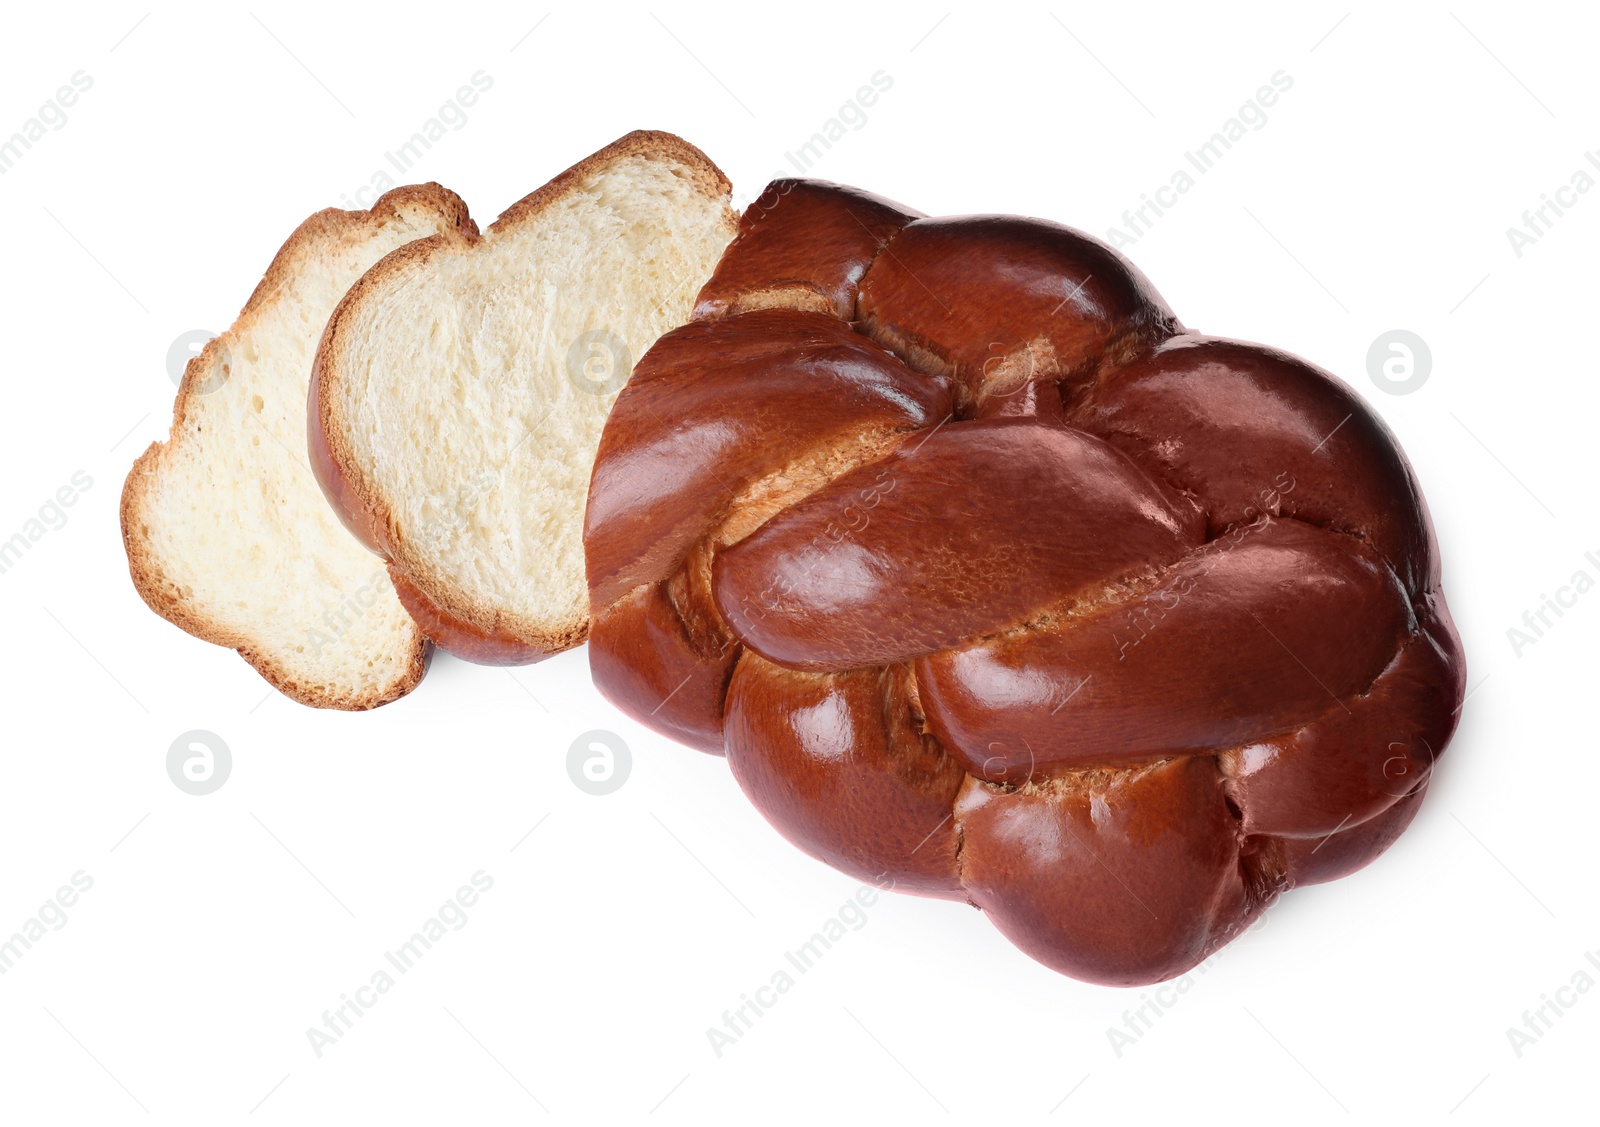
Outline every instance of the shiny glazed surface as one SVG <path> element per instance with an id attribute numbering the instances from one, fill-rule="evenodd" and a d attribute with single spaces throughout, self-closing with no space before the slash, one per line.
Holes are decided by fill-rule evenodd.
<path id="1" fill-rule="evenodd" d="M 601 691 L 635 718 L 691 746 L 725 755 L 743 790 L 779 830 L 811 855 L 860 878 L 979 906 L 1020 949 L 1057 971 L 1097 983 L 1139 985 L 1180 975 L 1234 937 L 1284 890 L 1348 875 L 1385 851 L 1415 815 L 1456 722 L 1466 671 L 1440 587 L 1438 551 L 1420 489 L 1392 434 L 1351 389 L 1309 363 L 1272 348 L 1186 332 L 1147 279 L 1111 248 L 1057 223 L 1003 216 L 932 218 L 851 188 L 777 180 L 752 207 L 687 325 L 665 336 L 640 363 L 607 425 L 591 486 L 585 548 L 594 613 L 590 664 Z"/>

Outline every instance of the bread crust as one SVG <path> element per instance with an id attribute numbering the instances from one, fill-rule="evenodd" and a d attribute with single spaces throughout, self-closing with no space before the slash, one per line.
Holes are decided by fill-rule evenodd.
<path id="1" fill-rule="evenodd" d="M 367 212 L 326 208 L 303 221 L 282 245 L 232 325 L 189 360 L 175 400 L 168 440 L 154 442 L 135 460 L 124 483 L 119 506 L 121 531 L 131 579 L 142 600 L 156 613 L 197 638 L 235 650 L 273 686 L 290 698 L 309 706 L 345 710 L 365 710 L 385 704 L 410 692 L 424 676 L 431 655 L 427 637 L 417 631 L 403 676 L 384 692 L 361 695 L 330 693 L 323 686 L 307 682 L 273 653 L 256 647 L 245 633 L 214 617 L 198 612 L 183 599 L 166 574 L 160 557 L 142 530 L 142 517 L 153 490 L 178 449 L 189 413 L 201 392 L 200 383 L 222 351 L 237 344 L 256 324 L 265 308 L 294 275 L 300 261 L 315 245 L 395 219 L 405 207 L 423 207 L 434 211 L 453 227 L 473 227 L 464 202 L 450 190 L 431 183 L 398 187 L 382 195 Z"/>
<path id="2" fill-rule="evenodd" d="M 1280 349 L 1187 332 L 1147 279 L 1112 249 L 1057 223 L 1001 215 L 913 219 L 886 235 L 868 229 L 859 192 L 817 182 L 776 181 L 701 295 L 694 321 L 660 337 L 617 398 L 591 479 L 585 545 L 594 617 L 590 670 L 600 691 L 641 724 L 700 749 L 724 752 L 739 787 L 778 830 L 811 855 L 861 880 L 972 903 L 1029 956 L 1073 978 L 1126 987 L 1173 979 L 1236 937 L 1284 890 L 1352 873 L 1382 853 L 1404 830 L 1455 728 L 1466 686 L 1463 651 L 1440 591 L 1438 549 L 1418 483 L 1393 435 L 1349 387 Z M 939 386 L 943 402 L 891 445 L 857 458 L 835 432 L 810 435 L 805 463 L 783 466 L 784 439 L 841 404 L 839 337 L 870 339 L 916 380 L 894 389 L 902 401 Z"/>
<path id="3" fill-rule="evenodd" d="M 408 243 L 374 264 L 340 301 L 329 321 L 315 355 L 307 407 L 308 444 L 313 471 L 331 505 L 358 539 L 389 562 L 398 593 L 434 643 L 459 657 L 479 663 L 507 665 L 532 663 L 585 642 L 589 628 L 589 608 L 565 621 L 543 623 L 514 620 L 495 607 L 473 599 L 430 573 L 408 544 L 388 502 L 355 454 L 337 392 L 342 378 L 347 334 L 360 308 L 406 273 L 423 270 L 435 255 L 467 253 L 483 239 L 469 223 L 458 230 Z M 688 168 L 698 189 L 709 196 L 726 196 L 732 189 L 727 177 L 699 149 L 671 133 L 643 130 L 632 132 L 588 156 L 506 209 L 490 226 L 488 231 L 503 231 L 537 216 L 588 176 L 630 156 L 649 153 L 676 160 Z"/>
<path id="4" fill-rule="evenodd" d="M 452 617 L 434 603 L 391 562 L 387 569 L 401 603 L 426 636 L 442 649 L 465 660 L 487 665 L 521 665 L 530 664 L 582 642 L 583 635 L 542 634 L 532 644 L 504 630 L 481 631 L 470 623 Z"/>

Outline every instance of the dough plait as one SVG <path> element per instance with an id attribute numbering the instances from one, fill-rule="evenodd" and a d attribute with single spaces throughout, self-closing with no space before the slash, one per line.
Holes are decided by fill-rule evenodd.
<path id="1" fill-rule="evenodd" d="M 1129 987 L 1181 975 L 1239 934 L 1283 891 L 1348 875 L 1386 850 L 1415 815 L 1463 700 L 1464 658 L 1440 589 L 1438 550 L 1420 488 L 1392 433 L 1346 385 L 1304 360 L 1271 348 L 1186 331 L 1148 280 L 1116 251 L 1075 230 L 1042 220 L 988 215 L 935 218 L 858 190 L 812 180 L 775 180 L 753 204 L 686 323 L 644 355 L 606 422 L 590 487 L 585 532 L 593 677 L 606 696 L 645 725 L 727 760 L 744 792 L 785 836 L 818 859 L 862 879 L 976 905 L 1026 954 L 1073 978 Z"/>

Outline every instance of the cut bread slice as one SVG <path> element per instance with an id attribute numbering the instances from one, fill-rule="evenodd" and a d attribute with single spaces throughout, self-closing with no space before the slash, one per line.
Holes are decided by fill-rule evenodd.
<path id="1" fill-rule="evenodd" d="M 327 209 L 308 218 L 286 241 L 233 325 L 189 361 L 177 396 L 169 441 L 152 444 L 134 464 L 123 489 L 120 515 L 133 584 L 151 609 L 198 638 L 235 649 L 275 687 L 304 704 L 345 709 L 371 708 L 403 696 L 422 679 L 428 654 L 427 640 L 403 608 L 380 561 L 350 535 L 327 505 L 307 461 L 304 409 L 316 346 L 328 318 L 349 287 L 383 256 L 421 237 L 476 232 L 463 201 L 437 184 L 397 188 L 381 197 L 368 212 Z"/>
<path id="2" fill-rule="evenodd" d="M 738 229 L 727 178 L 695 147 L 668 133 L 636 131 L 594 154 L 509 208 L 482 236 L 466 228 L 404 246 L 373 267 L 338 305 L 318 350 L 307 419 L 312 461 L 326 494 L 360 539 L 390 560 L 397 593 L 435 643 L 460 657 L 495 665 L 528 663 L 581 642 L 587 635 L 589 612 L 581 532 L 585 499 L 602 425 L 635 360 L 665 331 L 687 321 L 696 295 Z"/>

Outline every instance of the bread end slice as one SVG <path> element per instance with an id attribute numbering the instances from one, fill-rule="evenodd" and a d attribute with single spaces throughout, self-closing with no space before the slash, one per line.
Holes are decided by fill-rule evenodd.
<path id="1" fill-rule="evenodd" d="M 390 190 L 367 211 L 323 210 L 303 222 L 282 246 L 233 325 L 189 361 L 176 400 L 169 440 L 153 444 L 136 460 L 124 484 L 119 511 L 133 585 L 152 610 L 198 638 L 234 649 L 278 690 L 307 705 L 354 710 L 378 706 L 410 692 L 426 670 L 430 647 L 394 591 L 383 563 L 352 538 L 327 506 L 306 459 L 304 411 L 313 356 L 326 320 L 351 284 L 384 255 L 421 237 L 476 230 L 460 197 L 434 183 Z"/>
<path id="2" fill-rule="evenodd" d="M 307 422 L 313 465 L 327 496 L 359 538 L 391 561 L 399 596 L 437 645 L 468 660 L 496 664 L 525 664 L 580 643 L 586 638 L 590 614 L 580 533 L 590 474 L 604 419 L 633 364 L 663 332 L 687 320 L 696 294 L 738 229 L 728 179 L 698 149 L 672 134 L 644 131 L 623 136 L 512 206 L 484 233 L 452 231 L 402 247 L 372 268 L 337 306 L 318 350 Z"/>

